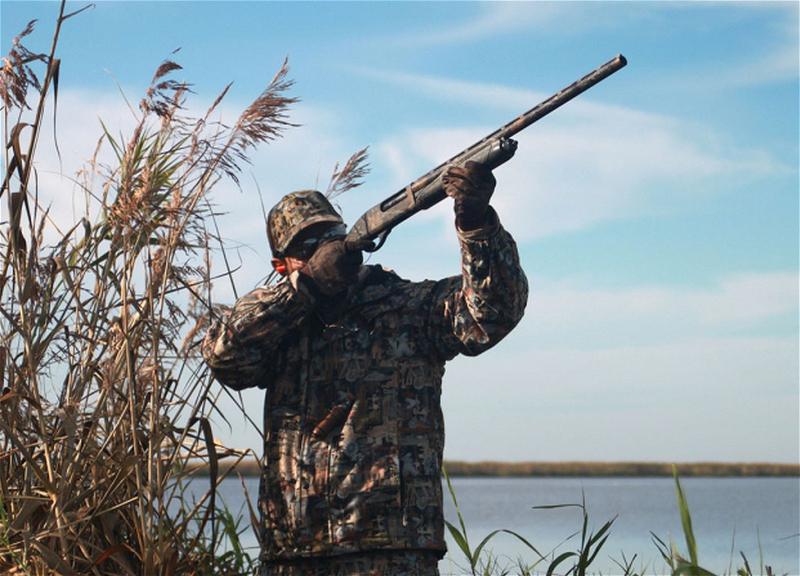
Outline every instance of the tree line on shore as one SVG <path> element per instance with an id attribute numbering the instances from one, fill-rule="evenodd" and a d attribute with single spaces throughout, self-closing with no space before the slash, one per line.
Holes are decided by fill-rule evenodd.
<path id="1" fill-rule="evenodd" d="M 462 476 L 535 477 L 608 477 L 625 476 L 648 477 L 673 477 L 673 466 L 680 477 L 703 476 L 712 477 L 719 476 L 748 477 L 771 476 L 800 476 L 800 464 L 762 463 L 728 463 L 706 462 L 682 463 L 654 462 L 550 462 L 461 462 L 455 461 L 445 463 L 447 472 L 451 477 Z"/>
<path id="2" fill-rule="evenodd" d="M 449 477 L 673 477 L 673 466 L 679 477 L 800 477 L 800 464 L 780 463 L 733 463 L 711 462 L 675 463 L 661 462 L 539 462 L 535 461 L 523 462 L 508 462 L 486 461 L 476 462 L 446 461 L 444 467 Z M 244 476 L 257 476 L 260 472 L 259 462 L 253 458 L 236 463 L 234 471 Z M 203 465 L 198 463 L 199 473 L 208 473 L 208 469 Z M 221 470 L 226 467 L 223 460 L 219 465 Z"/>

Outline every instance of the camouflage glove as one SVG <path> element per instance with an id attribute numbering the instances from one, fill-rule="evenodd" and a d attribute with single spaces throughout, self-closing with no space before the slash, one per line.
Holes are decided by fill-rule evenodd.
<path id="1" fill-rule="evenodd" d="M 350 245 L 341 240 L 335 240 L 320 245 L 308 261 L 307 266 L 307 273 L 313 281 L 320 293 L 326 296 L 332 296 L 337 295 L 356 282 L 357 274 L 363 259 L 360 247 L 356 245 Z"/>
<path id="2" fill-rule="evenodd" d="M 487 222 L 489 201 L 495 189 L 496 181 L 490 169 L 481 164 L 469 160 L 464 167 L 451 167 L 442 179 L 446 194 L 454 199 L 454 206 L 456 217 L 456 223 L 459 229 L 465 231 L 478 229 Z"/>

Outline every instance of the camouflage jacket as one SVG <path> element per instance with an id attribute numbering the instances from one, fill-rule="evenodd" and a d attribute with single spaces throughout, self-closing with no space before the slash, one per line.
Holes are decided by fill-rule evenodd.
<path id="1" fill-rule="evenodd" d="M 262 561 L 274 561 L 375 550 L 425 549 L 445 553 L 441 475 L 444 434 L 440 397 L 445 362 L 458 354 L 477 355 L 500 341 L 522 318 L 528 290 L 513 238 L 496 222 L 489 232 L 461 233 L 462 275 L 437 281 L 409 282 L 378 266 L 362 266 L 357 284 L 338 302 L 316 300 L 296 272 L 275 285 L 256 290 L 240 299 L 209 331 L 203 343 L 203 354 L 217 380 L 234 389 L 256 386 L 267 390 L 264 411 L 264 463 L 260 489 Z"/>

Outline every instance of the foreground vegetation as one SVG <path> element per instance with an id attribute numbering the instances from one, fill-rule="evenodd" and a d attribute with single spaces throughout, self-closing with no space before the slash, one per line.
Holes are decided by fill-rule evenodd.
<path id="1" fill-rule="evenodd" d="M 291 86 L 285 66 L 231 127 L 209 120 L 225 94 L 221 94 L 205 116 L 191 119 L 184 111 L 189 86 L 169 78 L 181 66 L 169 60 L 160 66 L 139 105 L 132 133 L 121 136 L 102 130 L 96 152 L 74 182 L 85 211 L 75 222 L 63 222 L 49 207 L 70 192 L 39 189 L 35 160 L 45 108 L 55 117 L 60 67 L 55 53 L 62 25 L 81 11 L 66 15 L 62 2 L 50 53 L 31 52 L 23 44 L 34 23 L 21 32 L 3 63 L 1 89 L 6 140 L 5 174 L 0 193 L 4 217 L 0 230 L 0 379 L 0 572 L 32 574 L 235 574 L 252 570 L 250 557 L 230 550 L 239 525 L 216 501 L 216 486 L 226 475 L 217 468 L 219 461 L 242 458 L 244 454 L 216 445 L 211 425 L 220 388 L 213 385 L 196 349 L 196 340 L 213 309 L 210 297 L 210 256 L 214 216 L 208 194 L 222 178 L 235 179 L 249 149 L 276 137 L 287 126 L 286 109 L 294 101 L 283 94 Z M 183 491 L 192 474 L 190 464 L 199 459 L 212 471 L 206 494 L 191 498 Z"/>

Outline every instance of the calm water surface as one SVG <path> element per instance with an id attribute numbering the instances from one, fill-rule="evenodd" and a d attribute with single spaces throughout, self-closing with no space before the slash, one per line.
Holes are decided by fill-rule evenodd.
<path id="1" fill-rule="evenodd" d="M 652 539 L 651 532 L 667 543 L 673 541 L 681 553 L 688 554 L 678 508 L 674 481 L 670 478 L 558 478 L 486 479 L 454 479 L 454 489 L 473 547 L 486 535 L 496 528 L 507 528 L 520 534 L 545 554 L 557 547 L 558 553 L 576 550 L 581 535 L 569 541 L 563 541 L 581 528 L 583 519 L 580 508 L 537 510 L 534 506 L 586 503 L 590 531 L 596 531 L 615 516 L 610 536 L 593 566 L 594 573 L 613 574 L 622 572 L 614 560 L 630 559 L 636 554 L 635 568 L 649 574 L 664 574 L 665 566 Z M 733 573 L 743 565 L 740 552 L 745 554 L 755 573 L 760 562 L 759 545 L 765 564 L 771 565 L 777 573 L 800 575 L 800 482 L 797 478 L 686 478 L 681 480 L 691 511 L 700 564 L 716 573 Z M 495 551 L 514 559 L 523 553 L 527 559 L 532 556 L 509 535 L 493 541 Z M 451 523 L 456 516 L 454 507 L 448 504 L 445 515 Z"/>
<path id="2" fill-rule="evenodd" d="M 635 557 L 633 568 L 644 574 L 665 574 L 667 570 L 652 539 L 651 532 L 666 542 L 673 541 L 680 553 L 687 554 L 677 503 L 674 481 L 670 478 L 454 478 L 452 483 L 473 549 L 490 532 L 501 528 L 516 531 L 545 555 L 577 550 L 581 534 L 568 538 L 581 530 L 583 519 L 581 509 L 572 507 L 544 510 L 533 507 L 566 504 L 579 504 L 585 499 L 589 531 L 597 531 L 608 521 L 615 517 L 608 540 L 590 569 L 591 574 L 621 574 L 618 562 Z M 688 500 L 698 547 L 700 565 L 717 574 L 733 574 L 744 565 L 740 552 L 746 556 L 754 573 L 760 573 L 761 559 L 778 574 L 800 575 L 800 480 L 796 478 L 685 478 L 680 481 Z M 535 555 L 511 535 L 501 534 L 492 539 L 487 547 L 507 565 L 513 567 L 520 556 L 528 565 L 534 562 Z M 238 478 L 223 482 L 221 494 L 233 512 L 238 511 L 243 504 L 243 491 Z M 441 564 L 442 574 L 462 574 L 465 562 L 456 545 L 449 540 L 450 555 Z M 446 494 L 446 519 L 458 526 L 455 508 Z M 257 479 L 246 479 L 251 499 L 257 496 Z M 247 545 L 256 546 L 255 536 L 248 535 Z M 540 574 L 546 571 L 547 563 L 542 563 Z"/>

